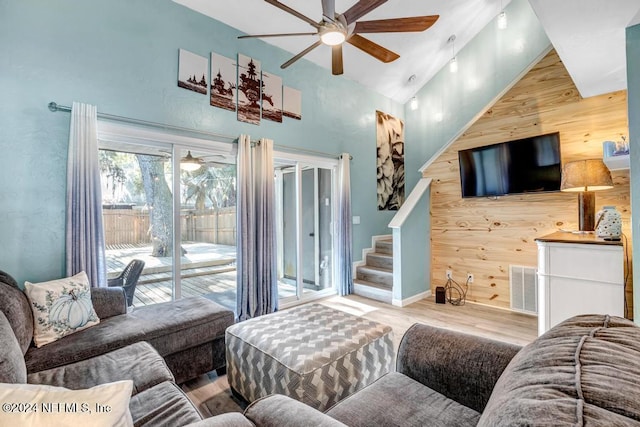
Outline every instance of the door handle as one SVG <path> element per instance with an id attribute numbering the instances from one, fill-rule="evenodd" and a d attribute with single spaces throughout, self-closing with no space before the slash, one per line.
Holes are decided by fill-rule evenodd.
<path id="1" fill-rule="evenodd" d="M 314 234 L 316 233 L 313 232 L 309 233 L 310 238 L 311 237 L 314 237 L 316 235 Z"/>

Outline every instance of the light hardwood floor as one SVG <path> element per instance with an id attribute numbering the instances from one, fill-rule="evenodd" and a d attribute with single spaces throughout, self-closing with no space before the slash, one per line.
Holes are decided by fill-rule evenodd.
<path id="1" fill-rule="evenodd" d="M 422 323 L 525 346 L 537 337 L 537 318 L 500 309 L 469 303 L 463 306 L 454 306 L 450 304 L 435 304 L 433 298 L 425 299 L 405 307 L 396 307 L 358 296 L 352 295 L 345 297 L 331 297 L 314 302 L 321 304 L 391 326 L 393 330 L 396 352 L 404 332 L 415 323 Z M 183 384 L 183 389 L 205 417 L 232 411 L 242 411 L 243 407 L 231 396 L 226 376 L 217 377 L 214 372 Z"/>

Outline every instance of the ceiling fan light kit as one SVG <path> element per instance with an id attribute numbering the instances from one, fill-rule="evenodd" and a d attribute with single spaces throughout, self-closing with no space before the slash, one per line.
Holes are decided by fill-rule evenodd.
<path id="1" fill-rule="evenodd" d="M 328 23 L 319 29 L 319 33 L 321 41 L 326 45 L 331 46 L 339 45 L 343 43 L 346 39 L 347 31 L 338 25 L 332 23 Z"/>
<path id="2" fill-rule="evenodd" d="M 193 157 L 190 151 L 188 151 L 187 155 L 181 159 L 180 164 L 180 168 L 185 171 L 192 172 L 197 170 L 201 168 L 203 161 L 199 158 Z"/>
<path id="3" fill-rule="evenodd" d="M 314 33 L 290 33 L 251 35 L 238 36 L 242 39 L 291 36 L 317 35 L 320 39 L 283 64 L 281 68 L 286 68 L 322 44 L 332 46 L 332 74 L 337 75 L 343 74 L 342 46 L 345 42 L 352 45 L 379 60 L 386 63 L 391 62 L 399 58 L 398 54 L 387 49 L 360 35 L 366 33 L 421 32 L 432 26 L 438 20 L 439 15 L 422 16 L 368 21 L 357 21 L 362 17 L 388 1 L 386 0 L 360 0 L 345 12 L 341 14 L 335 12 L 335 0 L 322 0 L 322 19 L 317 22 L 284 4 L 277 0 L 264 0 L 268 3 L 306 22 L 318 31 Z"/>

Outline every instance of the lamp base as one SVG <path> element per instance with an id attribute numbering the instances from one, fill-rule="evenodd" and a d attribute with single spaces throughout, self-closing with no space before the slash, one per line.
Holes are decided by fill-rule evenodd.
<path id="1" fill-rule="evenodd" d="M 579 200 L 579 228 L 580 232 L 593 232 L 595 228 L 595 196 L 594 192 L 580 192 L 578 196 Z"/>

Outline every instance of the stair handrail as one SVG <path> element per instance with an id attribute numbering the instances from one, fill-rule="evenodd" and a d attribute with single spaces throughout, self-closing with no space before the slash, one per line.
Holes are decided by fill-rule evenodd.
<path id="1" fill-rule="evenodd" d="M 394 216 L 388 225 L 389 228 L 401 228 L 405 221 L 411 214 L 423 195 L 429 187 L 433 179 L 431 178 L 422 177 L 415 186 L 398 211 Z"/>

